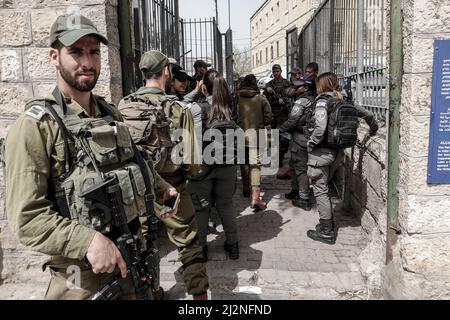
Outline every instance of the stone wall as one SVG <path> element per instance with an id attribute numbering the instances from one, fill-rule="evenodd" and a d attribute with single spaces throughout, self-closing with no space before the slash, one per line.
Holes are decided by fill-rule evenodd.
<path id="1" fill-rule="evenodd" d="M 367 233 L 368 244 L 361 254 L 359 260 L 362 274 L 367 278 L 368 289 L 379 292 L 382 288 L 384 273 L 386 249 L 387 197 L 387 168 L 386 164 L 387 156 L 387 129 L 385 126 L 381 127 L 377 136 L 372 138 L 368 138 L 368 128 L 363 125 L 359 131 L 359 143 L 358 147 L 347 150 L 346 157 L 346 173 L 347 181 L 346 185 L 345 206 L 346 212 L 356 218 L 361 224 L 362 229 Z"/>
<path id="2" fill-rule="evenodd" d="M 415 299 L 450 299 L 450 293 L 450 189 L 449 185 L 435 186 L 427 185 L 427 172 L 430 118 L 433 61 L 434 53 L 433 44 L 435 39 L 450 39 L 450 5 L 449 1 L 403 0 L 402 5 L 404 24 L 403 28 L 404 46 L 404 69 L 401 117 L 400 170 L 400 180 L 399 184 L 400 202 L 399 218 L 401 233 L 393 247 L 393 259 L 387 267 L 386 291 L 392 298 Z"/>
<path id="3" fill-rule="evenodd" d="M 56 82 L 56 76 L 54 68 L 50 63 L 48 58 L 49 46 L 49 32 L 51 25 L 59 14 L 80 12 L 92 20 L 102 34 L 106 35 L 111 43 L 108 47 L 102 46 L 102 71 L 95 92 L 110 101 L 118 103 L 122 96 L 121 71 L 117 9 L 118 0 L 0 0 L 0 139 L 6 136 L 7 128 L 22 111 L 26 101 L 35 97 L 41 97 L 50 93 Z M 19 245 L 9 231 L 4 210 L 4 193 L 3 168 L 0 169 L 0 299 L 11 297 L 28 299 L 33 298 L 41 298 L 45 292 L 47 277 L 47 273 L 42 273 L 40 265 L 45 257 L 28 251 Z M 15 289 L 14 283 L 29 283 L 29 290 L 24 290 L 22 286 L 18 293 L 14 293 Z"/>

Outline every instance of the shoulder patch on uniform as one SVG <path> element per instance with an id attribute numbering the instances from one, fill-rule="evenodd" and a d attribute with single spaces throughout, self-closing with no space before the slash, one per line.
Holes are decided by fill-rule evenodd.
<path id="1" fill-rule="evenodd" d="M 25 114 L 37 120 L 41 120 L 43 116 L 47 113 L 45 109 L 42 106 L 38 105 L 32 105 L 27 111 Z"/>
<path id="2" fill-rule="evenodd" d="M 317 119 L 319 122 L 323 122 L 327 116 L 327 114 L 326 110 L 318 110 L 315 115 Z"/>
<path id="3" fill-rule="evenodd" d="M 294 116 L 298 115 L 301 111 L 301 106 L 299 104 L 295 104 L 291 112 L 293 116 Z"/>
<path id="4" fill-rule="evenodd" d="M 325 100 L 319 100 L 317 103 L 317 107 L 326 107 L 327 103 L 327 101 Z"/>
<path id="5" fill-rule="evenodd" d="M 296 105 L 298 102 L 298 104 L 306 107 L 311 105 L 312 104 L 311 100 L 310 100 L 307 98 L 299 98 L 301 99 L 297 100 Z"/>

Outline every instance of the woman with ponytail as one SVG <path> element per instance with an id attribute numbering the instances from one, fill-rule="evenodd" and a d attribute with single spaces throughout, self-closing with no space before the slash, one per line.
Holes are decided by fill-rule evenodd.
<path id="1" fill-rule="evenodd" d="M 220 148 L 211 148 L 212 142 L 203 143 L 204 154 L 203 157 L 204 166 L 208 166 L 207 174 L 199 178 L 194 178 L 189 181 L 189 188 L 196 207 L 196 217 L 199 231 L 198 233 L 200 245 L 203 246 L 204 253 L 206 260 L 208 249 L 207 245 L 208 219 L 212 205 L 215 205 L 216 210 L 221 219 L 225 235 L 226 240 L 224 244 L 224 249 L 230 259 L 235 260 L 239 258 L 239 248 L 238 237 L 237 218 L 233 203 L 233 196 L 235 192 L 237 173 L 237 162 L 229 163 L 224 161 L 221 157 L 216 155 L 223 153 L 217 152 Z M 206 97 L 208 102 L 209 110 L 204 105 L 202 106 L 204 135 L 204 140 L 209 140 L 208 137 L 219 131 L 224 132 L 223 128 L 237 130 L 238 127 L 232 119 L 231 102 L 231 94 L 226 80 L 216 70 L 209 70 L 204 76 L 202 86 L 202 92 Z M 209 154 L 208 150 L 216 150 L 216 154 Z M 221 151 L 230 147 L 226 146 Z M 213 146 L 217 146 L 215 140 Z"/>

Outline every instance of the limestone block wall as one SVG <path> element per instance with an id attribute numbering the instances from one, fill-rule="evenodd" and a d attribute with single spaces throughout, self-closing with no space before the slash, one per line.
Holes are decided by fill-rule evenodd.
<path id="1" fill-rule="evenodd" d="M 110 101 L 118 103 L 122 97 L 120 50 L 117 9 L 118 0 L 0 0 L 0 139 L 6 136 L 8 126 L 21 114 L 26 101 L 35 97 L 42 97 L 52 92 L 56 82 L 56 76 L 54 68 L 50 63 L 48 58 L 49 46 L 49 30 L 58 15 L 79 12 L 92 20 L 102 34 L 106 35 L 111 43 L 108 47 L 102 46 L 102 71 L 95 92 Z M 32 253 L 21 247 L 9 232 L 4 209 L 4 192 L 3 169 L 0 167 L 0 298 L 41 298 L 45 292 L 47 279 L 45 274 L 40 269 L 40 265 L 45 258 L 38 254 Z M 15 293 L 14 284 L 29 283 L 26 287 L 22 286 L 19 291 Z"/>
<path id="2" fill-rule="evenodd" d="M 370 290 L 381 290 L 384 277 L 386 249 L 387 195 L 387 168 L 386 164 L 387 156 L 387 131 L 386 127 L 380 128 L 378 136 L 368 139 L 368 128 L 363 125 L 359 131 L 359 146 L 346 151 L 346 175 L 347 179 L 346 186 L 346 211 L 355 217 L 367 234 L 368 244 L 359 257 L 360 269 L 362 273 L 367 279 L 367 285 Z"/>
<path id="3" fill-rule="evenodd" d="M 427 184 L 427 172 L 429 137 L 433 60 L 434 54 L 433 45 L 434 39 L 450 39 L 450 1 L 402 0 L 404 24 L 403 30 L 404 44 L 404 71 L 401 113 L 400 176 L 399 188 L 400 198 L 400 221 L 401 233 L 393 247 L 393 259 L 389 264 L 387 270 L 386 292 L 394 298 L 415 299 L 450 299 L 450 185 L 431 186 Z"/>

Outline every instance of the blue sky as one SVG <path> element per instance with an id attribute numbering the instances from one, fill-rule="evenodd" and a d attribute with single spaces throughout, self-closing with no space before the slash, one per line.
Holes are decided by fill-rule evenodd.
<path id="1" fill-rule="evenodd" d="M 250 18 L 263 3 L 266 0 L 231 0 L 231 27 L 233 30 L 233 38 L 235 45 L 240 48 L 250 48 Z M 215 5 L 214 0 L 180 0 L 180 16 L 183 18 L 209 18 L 215 16 Z M 218 0 L 219 16 L 219 20 L 221 31 L 224 33 L 228 28 L 229 19 L 228 16 L 228 0 Z"/>

